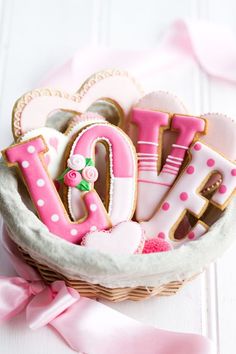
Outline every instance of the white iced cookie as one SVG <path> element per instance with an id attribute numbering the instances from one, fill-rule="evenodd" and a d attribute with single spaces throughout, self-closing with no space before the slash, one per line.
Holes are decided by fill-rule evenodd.
<path id="1" fill-rule="evenodd" d="M 127 254 L 142 253 L 143 246 L 145 241 L 142 229 L 138 223 L 130 221 L 128 221 L 119 224 L 110 230 L 108 231 L 97 231 L 86 234 L 84 237 L 81 244 L 82 245 L 90 249 L 96 250 L 104 253 L 115 254 Z"/>

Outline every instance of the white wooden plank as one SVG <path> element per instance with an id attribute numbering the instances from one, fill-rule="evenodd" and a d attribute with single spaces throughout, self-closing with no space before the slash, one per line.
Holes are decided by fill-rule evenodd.
<path id="1" fill-rule="evenodd" d="M 219 260 L 215 266 L 215 291 L 214 296 L 209 297 L 209 301 L 214 302 L 215 300 L 215 314 L 213 311 L 210 315 L 211 331 L 215 326 L 215 331 L 218 335 L 218 349 L 220 354 L 234 354 L 236 345 L 235 331 L 236 321 L 235 316 L 233 315 L 236 310 L 236 284 L 233 270 L 235 266 L 235 257 L 236 247 L 234 244 L 231 249 Z M 211 79 L 209 81 L 209 107 L 211 111 L 217 112 L 221 112 L 233 117 L 236 117 L 236 107 L 235 105 L 236 89 L 235 85 L 223 82 L 219 80 Z M 208 5 L 209 6 L 207 18 L 212 21 L 229 26 L 236 32 L 236 25 L 235 21 L 236 5 L 234 1 L 227 0 L 223 2 L 218 0 L 209 0 Z"/>
<path id="2" fill-rule="evenodd" d="M 111 3 L 110 28 L 110 39 L 109 44 L 112 46 L 125 48 L 145 48 L 155 46 L 159 38 L 168 27 L 171 22 L 177 18 L 188 17 L 192 17 L 192 6 L 195 6 L 195 1 L 192 2 L 187 0 L 175 1 L 167 1 L 145 0 L 138 1 L 132 0 L 128 1 L 124 0 L 112 0 Z"/>
<path id="3" fill-rule="evenodd" d="M 1 126 L 4 127 L 0 132 L 0 149 L 7 145 L 11 137 L 10 126 L 10 120 L 12 107 L 16 99 L 25 92 L 37 86 L 46 73 L 56 67 L 72 56 L 75 51 L 80 47 L 88 45 L 92 38 L 92 28 L 93 12 L 92 10 L 93 0 L 87 0 L 85 5 L 84 1 L 70 0 L 69 2 L 66 0 L 44 0 L 40 1 L 22 0 L 18 1 L 10 0 L 4 3 L 4 8 L 6 8 L 6 16 L 4 18 L 3 30 L 6 35 L 2 34 L 3 38 L 1 48 L 7 60 L 3 58 L 1 67 L 3 72 L 1 84 L 2 88 L 0 111 Z M 7 20 L 10 15 L 12 20 Z"/>
<path id="4" fill-rule="evenodd" d="M 202 333 L 201 316 L 201 275 L 199 277 L 188 284 L 178 293 L 176 295 L 168 297 L 156 297 L 146 300 L 137 302 L 127 301 L 116 303 L 111 303 L 107 301 L 100 301 L 105 304 L 144 323 L 156 326 L 163 329 L 184 332 Z"/>

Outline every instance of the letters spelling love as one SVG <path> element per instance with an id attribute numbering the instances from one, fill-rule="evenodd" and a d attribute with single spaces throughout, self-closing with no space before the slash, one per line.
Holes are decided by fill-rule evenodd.
<path id="1" fill-rule="evenodd" d="M 105 140 L 111 146 L 109 151 L 112 177 L 117 178 L 120 185 L 124 185 L 124 191 L 123 198 L 115 198 L 121 209 L 125 200 L 125 194 L 135 196 L 134 190 L 136 186 L 131 183 L 127 183 L 128 179 L 135 180 L 138 167 L 137 197 L 136 219 L 140 221 L 147 238 L 151 238 L 158 235 L 173 241 L 173 235 L 187 210 L 199 219 L 210 202 L 223 210 L 228 204 L 236 190 L 236 164 L 201 142 L 197 140 L 200 134 L 206 134 L 206 120 L 198 117 L 176 114 L 172 116 L 163 112 L 138 109 L 133 109 L 131 121 L 136 125 L 138 130 L 137 149 L 138 166 L 135 165 L 136 158 L 132 143 L 126 134 L 116 127 L 110 124 L 92 124 L 89 128 L 87 133 L 82 131 L 76 141 L 76 153 L 82 154 L 86 153 L 90 157 L 94 156 L 93 152 L 96 142 Z M 38 214 L 43 223 L 48 227 L 49 231 L 73 243 L 79 243 L 84 234 L 92 230 L 104 230 L 112 226 L 107 212 L 100 198 L 94 189 L 84 193 L 83 197 L 88 216 L 83 221 L 72 222 L 67 214 L 52 180 L 48 173 L 44 158 L 47 148 L 42 136 L 11 146 L 2 153 L 9 165 L 18 165 L 25 181 Z M 201 189 L 209 178 L 215 172 L 222 174 L 223 182 L 210 201 L 203 197 L 200 193 Z M 170 144 L 170 152 L 161 170 L 161 155 L 163 147 L 163 132 L 168 129 L 176 131 L 177 135 L 176 140 Z M 208 227 L 199 221 L 194 227 L 202 232 Z M 186 155 L 189 151 L 189 160 L 183 170 L 183 164 L 186 164 Z"/>

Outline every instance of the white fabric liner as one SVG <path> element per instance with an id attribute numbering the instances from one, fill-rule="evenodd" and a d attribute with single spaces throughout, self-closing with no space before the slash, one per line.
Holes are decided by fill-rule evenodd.
<path id="1" fill-rule="evenodd" d="M 47 228 L 29 208 L 22 202 L 22 198 L 27 199 L 27 194 L 24 190 L 18 193 L 18 178 L 14 168 L 9 169 L 2 161 L 0 167 L 0 210 L 13 240 L 33 257 L 37 261 L 42 263 L 72 279 L 82 279 L 92 283 L 99 284 L 112 288 L 119 287 L 150 286 L 158 286 L 173 281 L 186 279 L 200 272 L 211 262 L 221 255 L 232 243 L 236 235 L 236 199 L 232 202 L 223 215 L 211 228 L 209 232 L 198 240 L 189 242 L 170 252 L 126 256 L 116 255 L 110 255 L 87 249 L 83 247 L 69 243 L 49 232 Z"/>

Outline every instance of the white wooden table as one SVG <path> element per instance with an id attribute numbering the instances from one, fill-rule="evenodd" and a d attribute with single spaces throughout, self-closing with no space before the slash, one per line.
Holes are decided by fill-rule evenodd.
<path id="1" fill-rule="evenodd" d="M 73 54 L 75 50 L 87 44 L 95 44 L 125 48 L 135 48 L 156 46 L 161 35 L 173 20 L 177 18 L 203 19 L 230 24 L 236 35 L 236 2 L 232 0 L 116 0 L 38 0 L 0 0 L 0 148 L 7 146 L 11 140 L 10 125 L 11 109 L 15 100 L 26 91 L 35 87 L 41 78 L 54 66 L 58 66 Z M 236 244 L 218 262 L 210 267 L 207 272 L 188 285 L 176 296 L 169 298 L 155 298 L 139 303 L 125 302 L 117 304 L 107 304 L 117 310 L 137 319 L 165 329 L 206 334 L 216 342 L 221 354 L 236 354 L 236 348 L 236 276 L 234 272 L 236 264 Z M 156 80 L 156 88 L 172 91 L 182 98 L 194 114 L 211 111 L 223 112 L 236 117 L 236 87 L 208 78 L 196 67 L 189 65 L 179 72 L 162 73 Z M 19 354 L 73 353 L 55 333 L 45 328 L 33 332 L 26 328 L 24 315 L 21 315 L 0 327 L 0 353 Z M 0 257 L 0 274 L 12 274 L 11 268 L 1 250 Z"/>

